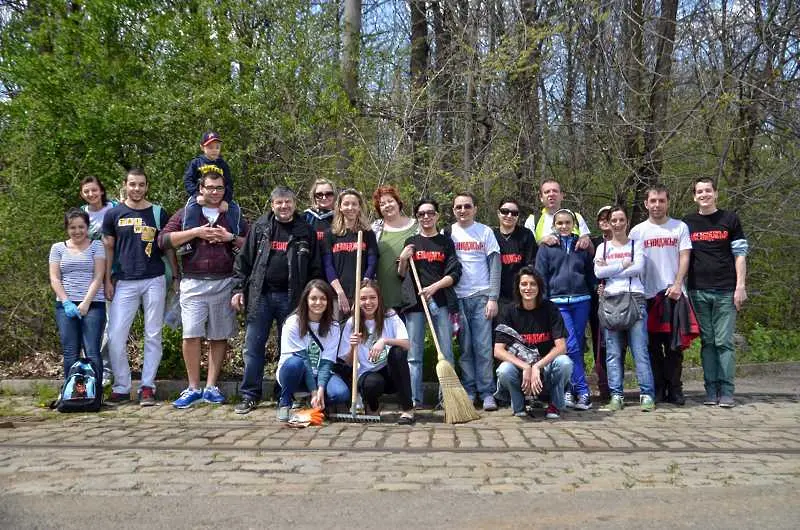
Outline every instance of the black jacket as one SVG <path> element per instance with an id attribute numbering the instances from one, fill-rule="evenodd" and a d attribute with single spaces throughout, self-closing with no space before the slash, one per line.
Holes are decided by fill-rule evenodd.
<path id="1" fill-rule="evenodd" d="M 248 312 L 255 310 L 261 295 L 271 252 L 271 240 L 276 220 L 273 212 L 269 212 L 258 219 L 249 232 L 243 246 L 237 256 L 234 266 L 234 278 L 233 293 L 245 293 L 245 307 Z M 289 264 L 289 286 L 288 290 L 290 310 L 296 307 L 301 293 L 309 280 L 321 277 L 321 268 L 315 231 L 295 212 L 293 226 L 287 247 L 287 260 Z"/>

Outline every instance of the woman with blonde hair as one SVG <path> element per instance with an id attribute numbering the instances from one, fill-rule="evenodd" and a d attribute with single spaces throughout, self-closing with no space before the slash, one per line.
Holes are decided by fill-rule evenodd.
<path id="1" fill-rule="evenodd" d="M 366 279 L 375 279 L 378 260 L 378 247 L 374 232 L 370 228 L 362 195 L 355 189 L 349 188 L 340 192 L 334 206 L 334 214 L 330 230 L 325 238 L 322 253 L 323 266 L 326 278 L 336 293 L 338 301 L 338 315 L 350 314 L 356 283 Z M 356 273 L 358 231 L 363 232 L 361 270 Z"/>

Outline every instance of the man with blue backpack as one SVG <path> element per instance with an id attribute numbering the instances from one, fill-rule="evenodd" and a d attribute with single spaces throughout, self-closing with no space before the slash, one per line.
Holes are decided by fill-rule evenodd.
<path id="1" fill-rule="evenodd" d="M 162 330 L 166 291 L 168 287 L 167 274 L 177 279 L 177 275 L 172 275 L 172 270 L 176 270 L 173 253 L 170 266 L 162 258 L 162 252 L 157 242 L 158 233 L 170 218 L 161 206 L 149 202 L 146 198 L 148 186 L 147 177 L 141 169 L 133 168 L 127 172 L 125 180 L 126 199 L 106 213 L 103 223 L 103 239 L 106 255 L 105 295 L 110 302 L 108 335 L 109 339 L 109 355 L 114 376 L 114 382 L 108 403 L 122 403 L 130 400 L 131 375 L 126 346 L 129 330 L 141 303 L 144 314 L 144 357 L 139 394 L 139 403 L 143 406 L 155 405 L 155 379 L 162 354 Z"/>

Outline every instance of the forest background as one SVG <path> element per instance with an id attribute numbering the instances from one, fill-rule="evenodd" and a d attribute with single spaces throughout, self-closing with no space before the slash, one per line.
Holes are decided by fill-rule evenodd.
<path id="1" fill-rule="evenodd" d="M 187 161 L 198 154 L 200 134 L 209 128 L 219 132 L 235 181 L 235 195 L 251 220 L 266 211 L 270 188 L 284 183 L 297 191 L 303 203 L 312 180 L 324 177 L 369 193 L 379 184 L 394 183 L 409 204 L 425 195 L 438 198 L 448 213 L 454 191 L 470 188 L 479 198 L 479 220 L 495 227 L 497 201 L 508 194 L 519 198 L 526 213 L 541 209 L 536 193 L 541 179 L 556 178 L 567 193 L 566 203 L 591 219 L 602 204 L 626 205 L 636 222 L 643 218 L 643 190 L 652 183 L 663 182 L 672 190 L 671 215 L 681 217 L 692 209 L 691 184 L 700 175 L 717 180 L 721 207 L 738 211 L 750 242 L 748 301 L 740 316 L 741 352 L 755 360 L 800 358 L 799 185 L 800 119 L 800 4 L 793 0 L 405 0 L 306 0 L 68 1 L 0 0 L 0 344 L 0 359 L 7 363 L 59 349 L 46 266 L 50 244 L 65 237 L 61 218 L 67 207 L 79 205 L 78 181 L 96 174 L 115 196 L 127 167 L 143 166 L 151 181 L 149 197 L 173 212 L 186 200 L 180 177 Z M 173 335 L 168 348 L 180 367 L 179 339 Z"/>

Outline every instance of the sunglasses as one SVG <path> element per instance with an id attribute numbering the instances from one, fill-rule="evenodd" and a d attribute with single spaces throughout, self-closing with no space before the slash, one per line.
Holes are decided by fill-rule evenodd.
<path id="1" fill-rule="evenodd" d="M 432 218 L 436 216 L 437 212 L 434 210 L 425 210 L 423 211 L 419 211 L 416 213 L 416 217 L 421 219 L 426 217 L 430 217 Z"/>
<path id="2" fill-rule="evenodd" d="M 464 204 L 454 205 L 454 210 L 470 210 L 474 207 L 472 206 L 474 205 L 466 203 L 468 204 Z"/>
<path id="3" fill-rule="evenodd" d="M 315 199 L 320 199 L 333 197 L 335 195 L 333 191 L 327 191 L 323 192 L 315 192 L 314 195 Z"/>
<path id="4" fill-rule="evenodd" d="M 503 215 L 516 217 L 519 216 L 520 211 L 506 208 L 499 208 L 499 213 Z"/>

